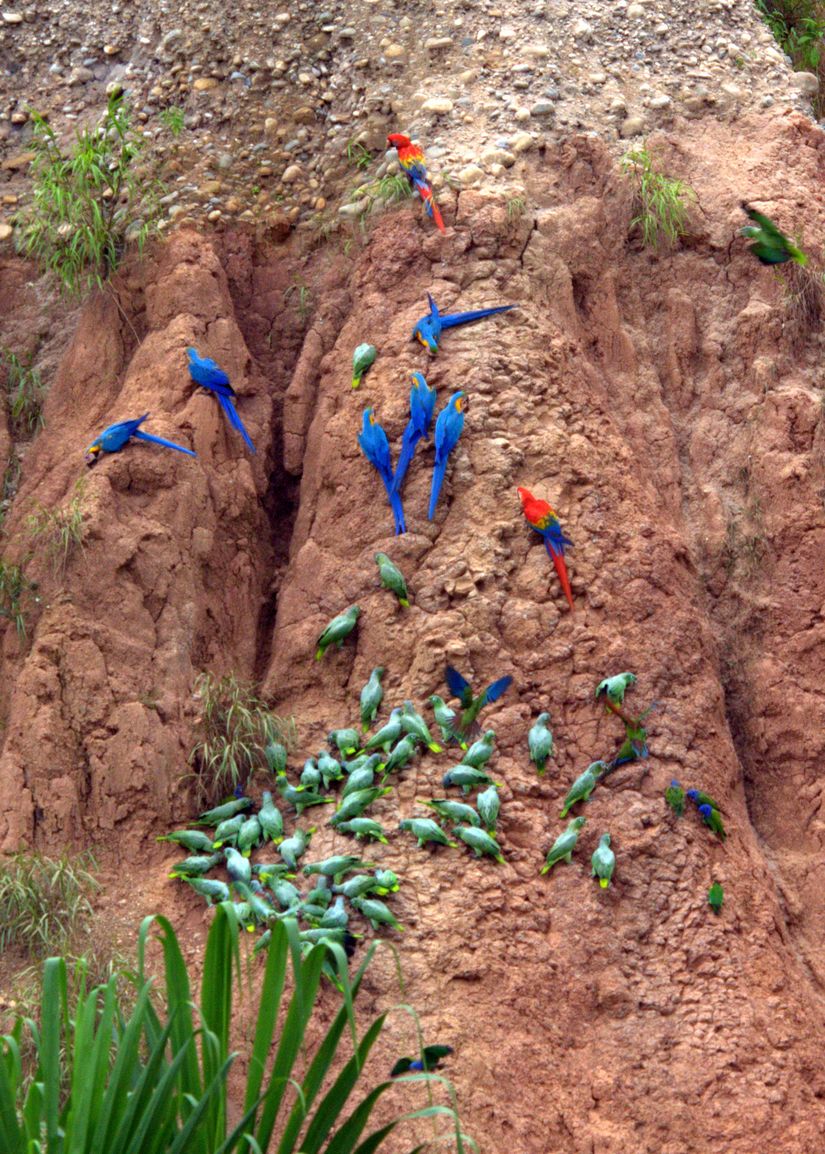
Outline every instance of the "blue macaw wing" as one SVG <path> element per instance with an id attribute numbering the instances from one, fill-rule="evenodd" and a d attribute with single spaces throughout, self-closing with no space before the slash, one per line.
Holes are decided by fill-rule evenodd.
<path id="1" fill-rule="evenodd" d="M 513 679 L 511 675 L 507 675 L 491 684 L 484 692 L 483 696 L 484 700 L 484 704 L 491 704 L 500 698 L 511 684 Z"/>
<path id="2" fill-rule="evenodd" d="M 505 305 L 492 308 L 453 314 L 442 315 L 440 318 L 442 328 L 446 328 L 453 327 L 474 321 L 503 312 L 508 311 L 519 306 L 513 305 Z"/>
<path id="3" fill-rule="evenodd" d="M 428 520 L 433 521 L 437 506 L 438 500 L 445 475 L 448 459 L 448 454 L 445 454 L 442 460 L 437 459 L 434 467 L 430 500 L 428 511 Z"/>
<path id="4" fill-rule="evenodd" d="M 256 453 L 256 449 L 243 424 L 235 408 L 231 398 L 218 391 L 216 396 L 230 423 L 241 435 L 252 453 Z"/>
<path id="5" fill-rule="evenodd" d="M 167 440 L 144 432 L 137 429 L 133 434 L 135 438 L 158 444 L 165 447 L 169 448 L 194 457 L 198 455 L 194 451 Z"/>
<path id="6" fill-rule="evenodd" d="M 99 444 L 104 451 L 109 452 L 117 451 L 122 448 L 143 422 L 148 418 L 149 414 L 147 413 L 141 417 L 112 424 L 102 431 L 92 444 Z"/>
<path id="7" fill-rule="evenodd" d="M 414 456 L 418 441 L 422 438 L 412 419 L 403 433 L 401 449 L 392 484 L 394 491 L 400 492 L 400 487 L 411 462 Z"/>
<path id="8" fill-rule="evenodd" d="M 219 390 L 227 390 L 233 396 L 235 391 L 231 389 L 230 380 L 225 371 L 219 367 L 215 361 L 207 357 L 201 357 L 193 347 L 186 350 L 189 358 L 189 366 L 190 375 L 195 382 L 203 387 Z"/>
<path id="9" fill-rule="evenodd" d="M 428 291 L 427 296 L 430 309 L 430 316 L 434 318 L 439 318 L 440 316 L 439 310 L 437 305 L 430 293 Z"/>
<path id="10" fill-rule="evenodd" d="M 454 667 L 447 665 L 445 671 L 445 679 L 448 687 L 452 695 L 459 699 L 462 705 L 467 709 L 472 703 L 472 689 L 469 683 Z"/>

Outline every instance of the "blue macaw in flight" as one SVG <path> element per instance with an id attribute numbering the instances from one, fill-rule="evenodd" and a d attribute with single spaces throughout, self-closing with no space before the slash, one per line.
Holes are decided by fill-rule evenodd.
<path id="1" fill-rule="evenodd" d="M 516 308 L 516 305 L 506 305 L 485 309 L 453 314 L 441 315 L 432 296 L 427 293 L 431 313 L 418 321 L 413 330 L 411 339 L 417 339 L 433 356 L 437 353 L 439 340 L 442 330 L 448 328 L 472 322 L 480 319 Z"/>
<path id="2" fill-rule="evenodd" d="M 372 407 L 364 409 L 362 431 L 358 435 L 358 442 L 364 454 L 377 471 L 385 486 L 392 510 L 395 524 L 395 534 L 401 534 L 406 532 L 403 509 L 400 494 L 393 488 L 393 475 L 389 443 L 383 427 L 377 422 Z"/>
<path id="3" fill-rule="evenodd" d="M 433 520 L 442 484 L 445 476 L 448 459 L 460 436 L 464 425 L 464 391 L 459 391 L 452 396 L 439 414 L 436 422 L 435 437 L 435 460 L 431 493 L 428 515 L 428 520 Z"/>
<path id="4" fill-rule="evenodd" d="M 401 449 L 393 480 L 393 489 L 399 492 L 407 470 L 413 458 L 419 440 L 428 436 L 428 432 L 433 417 L 437 394 L 435 389 L 429 387 L 422 373 L 412 373 L 413 384 L 410 393 L 410 419 L 403 435 Z"/>
<path id="5" fill-rule="evenodd" d="M 211 358 L 201 357 L 195 349 L 191 347 L 187 349 L 189 361 L 188 366 L 191 378 L 198 385 L 214 393 L 230 423 L 241 435 L 253 454 L 257 451 L 244 426 L 235 408 L 232 398 L 237 396 L 230 383 L 228 375 Z"/>
<path id="6" fill-rule="evenodd" d="M 140 430 L 140 426 L 149 416 L 148 412 L 141 417 L 113 424 L 104 429 L 87 448 L 85 460 L 88 466 L 94 465 L 102 453 L 114 453 L 123 448 L 132 437 L 169 448 L 194 457 L 197 455 L 194 451 L 162 438 L 151 435 Z"/>

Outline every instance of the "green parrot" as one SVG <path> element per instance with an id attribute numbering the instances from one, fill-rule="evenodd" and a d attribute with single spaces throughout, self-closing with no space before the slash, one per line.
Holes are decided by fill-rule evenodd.
<path id="1" fill-rule="evenodd" d="M 687 790 L 685 796 L 695 803 L 697 808 L 703 805 L 709 805 L 720 813 L 724 813 L 720 804 L 709 795 L 702 791 L 694 789 Z"/>
<path id="2" fill-rule="evenodd" d="M 292 836 L 282 841 L 277 848 L 284 863 L 293 871 L 298 869 L 298 859 L 306 852 L 311 840 L 311 836 L 315 831 L 312 826 L 307 832 L 297 827 Z"/>
<path id="3" fill-rule="evenodd" d="M 500 808 L 500 800 L 497 788 L 493 785 L 478 795 L 476 801 L 478 813 L 488 833 L 495 831 Z"/>
<path id="4" fill-rule="evenodd" d="M 345 785 L 340 795 L 342 800 L 354 793 L 373 786 L 375 774 L 375 766 L 381 762 L 381 755 L 376 754 L 371 757 L 359 768 L 349 774 Z"/>
<path id="5" fill-rule="evenodd" d="M 401 769 L 412 759 L 416 751 L 417 739 L 413 734 L 406 734 L 397 744 L 383 763 L 378 767 L 386 775 Z"/>
<path id="6" fill-rule="evenodd" d="M 242 882 L 238 882 L 234 884 L 236 891 L 248 907 L 254 923 L 268 924 L 277 913 L 269 902 L 262 896 L 264 892 L 262 887 L 257 882 L 247 885 Z"/>
<path id="7" fill-rule="evenodd" d="M 376 892 L 383 895 L 389 893 L 398 891 L 400 887 L 400 880 L 392 870 L 379 868 L 374 871 L 374 877 L 377 888 Z"/>
<path id="8" fill-rule="evenodd" d="M 357 389 L 360 385 L 362 378 L 367 372 L 374 362 L 377 355 L 377 349 L 369 343 L 361 343 L 355 349 L 353 355 L 353 363 L 352 388 Z"/>
<path id="9" fill-rule="evenodd" d="M 715 914 L 720 915 L 724 899 L 723 887 L 720 883 L 714 882 L 711 886 L 708 892 L 708 902 Z"/>
<path id="10" fill-rule="evenodd" d="M 294 908 L 300 906 L 302 900 L 300 892 L 292 883 L 282 878 L 277 878 L 270 886 L 271 889 L 282 910 L 289 910 Z"/>
<path id="11" fill-rule="evenodd" d="M 325 909 L 319 921 L 319 928 L 328 929 L 346 929 L 349 921 L 349 916 L 344 906 L 344 898 L 340 896 L 336 898 L 335 903 Z"/>
<path id="12" fill-rule="evenodd" d="M 276 779 L 276 788 L 285 801 L 294 807 L 299 817 L 305 809 L 317 805 L 334 803 L 334 798 L 322 796 L 312 790 L 301 787 L 292 787 L 285 775 L 279 775 Z"/>
<path id="13" fill-rule="evenodd" d="M 473 807 L 465 803 L 444 799 L 432 799 L 421 803 L 435 810 L 441 818 L 455 822 L 464 822 L 476 827 L 480 827 L 481 821 L 480 816 Z"/>
<path id="14" fill-rule="evenodd" d="M 276 775 L 286 772 L 287 766 L 287 749 L 282 743 L 275 741 L 268 743 L 264 750 L 264 755 L 268 766 L 271 772 Z"/>
<path id="15" fill-rule="evenodd" d="M 565 798 L 560 816 L 562 818 L 566 817 L 569 809 L 579 801 L 587 801 L 590 795 L 598 782 L 600 774 L 606 767 L 604 762 L 600 760 L 591 764 L 574 782 Z"/>
<path id="16" fill-rule="evenodd" d="M 494 857 L 496 861 L 504 864 L 504 859 L 497 841 L 488 833 L 483 830 L 473 827 L 458 826 L 453 828 L 452 832 L 474 850 L 476 856 L 480 857 L 485 854 Z"/>
<path id="17" fill-rule="evenodd" d="M 615 867 L 615 855 L 610 848 L 611 838 L 608 832 L 601 836 L 599 845 L 591 857 L 592 871 L 592 876 L 598 876 L 600 887 L 605 889 L 609 887 Z"/>
<path id="18" fill-rule="evenodd" d="M 348 821 L 338 823 L 336 827 L 338 832 L 352 834 L 359 840 L 367 838 L 384 844 L 388 844 L 383 828 L 377 821 L 364 817 L 357 817 Z"/>
<path id="19" fill-rule="evenodd" d="M 167 841 L 178 845 L 192 853 L 209 853 L 213 848 L 213 838 L 199 830 L 180 830 L 163 836 L 159 836 L 155 839 L 160 842 Z"/>
<path id="20" fill-rule="evenodd" d="M 236 847 L 245 857 L 249 857 L 252 849 L 257 847 L 262 842 L 262 828 L 257 815 L 252 815 L 244 821 L 238 833 Z"/>
<path id="21" fill-rule="evenodd" d="M 578 817 L 571 820 L 566 831 L 557 838 L 547 855 L 544 865 L 540 872 L 543 876 L 555 865 L 562 859 L 569 863 L 572 861 L 572 855 L 577 843 L 579 832 L 586 822 L 586 817 Z"/>
<path id="22" fill-rule="evenodd" d="M 200 826 L 216 826 L 221 822 L 231 818 L 254 805 L 251 798 L 243 797 L 241 798 L 234 798 L 225 803 L 203 813 L 194 824 Z"/>
<path id="23" fill-rule="evenodd" d="M 803 267 L 808 264 L 808 257 L 786 237 L 768 217 L 749 206 L 746 202 L 742 201 L 740 207 L 755 224 L 744 226 L 739 233 L 753 241 L 749 246 L 750 251 L 763 265 L 774 265 L 784 263 L 791 260 Z"/>
<path id="24" fill-rule="evenodd" d="M 252 875 L 250 862 L 245 858 L 232 846 L 227 846 L 224 851 L 227 872 L 231 882 L 242 882 L 248 885 L 251 880 Z"/>
<path id="25" fill-rule="evenodd" d="M 318 879 L 318 883 L 307 895 L 306 902 L 320 906 L 325 909 L 328 907 L 332 900 L 331 880 L 323 875 L 319 875 Z"/>
<path id="26" fill-rule="evenodd" d="M 322 787 L 322 776 L 315 757 L 311 757 L 306 759 L 299 778 L 299 788 L 310 790 L 317 790 Z"/>
<path id="27" fill-rule="evenodd" d="M 384 667 L 379 666 L 373 669 L 367 682 L 361 690 L 360 699 L 360 713 L 363 732 L 366 733 L 377 714 L 384 695 L 381 683 L 381 679 L 385 671 Z"/>
<path id="28" fill-rule="evenodd" d="M 390 910 L 382 901 L 373 898 L 357 897 L 351 900 L 353 907 L 369 920 L 372 927 L 376 931 L 381 925 L 387 925 L 403 933 L 403 927 L 399 924 Z"/>
<path id="29" fill-rule="evenodd" d="M 480 769 L 487 763 L 492 755 L 496 735 L 494 731 L 488 729 L 479 740 L 475 741 L 463 755 L 461 761 L 462 765 Z"/>
<path id="30" fill-rule="evenodd" d="M 357 752 L 360 744 L 358 732 L 355 728 L 345 728 L 332 731 L 328 736 L 328 742 L 332 745 L 336 746 L 340 754 L 346 757 L 351 756 Z"/>
<path id="31" fill-rule="evenodd" d="M 342 895 L 348 899 L 352 899 L 373 892 L 382 892 L 379 888 L 375 877 L 367 874 L 360 874 L 346 881 L 340 885 L 333 886 L 333 893 Z M 383 892 L 388 892 L 385 888 Z"/>
<path id="32" fill-rule="evenodd" d="M 512 675 L 507 675 L 494 682 L 478 695 L 474 696 L 471 684 L 453 667 L 447 664 L 445 671 L 445 679 L 452 695 L 458 698 L 463 710 L 458 728 L 453 733 L 463 748 L 466 748 L 465 736 L 476 732 L 476 719 L 484 707 L 497 701 L 506 691 L 512 683 Z"/>
<path id="33" fill-rule="evenodd" d="M 321 660 L 327 648 L 336 642 L 340 650 L 343 646 L 344 640 L 351 634 L 355 627 L 361 610 L 359 606 L 353 605 L 341 614 L 332 619 L 318 638 L 315 656 L 316 660 Z"/>
<path id="34" fill-rule="evenodd" d="M 412 818 L 403 820 L 399 823 L 398 830 L 411 832 L 416 839 L 419 847 L 423 847 L 427 842 L 431 842 L 447 846 L 451 848 L 457 848 L 456 842 L 452 842 L 436 822 L 428 818 Z"/>
<path id="35" fill-rule="evenodd" d="M 282 814 L 274 802 L 273 796 L 270 791 L 262 791 L 262 803 L 258 813 L 258 817 L 264 841 L 269 840 L 277 845 L 283 837 L 284 828 Z"/>
<path id="36" fill-rule="evenodd" d="M 726 833 L 721 814 L 709 804 L 704 804 L 699 807 L 698 811 L 706 825 L 724 842 L 726 839 Z"/>
<path id="37" fill-rule="evenodd" d="M 544 775 L 547 758 L 554 756 L 554 742 L 553 735 L 547 724 L 551 715 L 547 712 L 541 712 L 528 734 L 528 744 L 530 757 L 536 766 L 539 775 Z"/>
<path id="38" fill-rule="evenodd" d="M 344 780 L 345 772 L 340 762 L 324 750 L 319 753 L 317 760 L 317 767 L 321 775 L 324 789 L 328 790 L 332 782 Z"/>
<path id="39" fill-rule="evenodd" d="M 319 927 L 300 931 L 298 936 L 300 941 L 309 945 L 316 945 L 320 943 L 332 942 L 343 945 L 346 931 L 343 929 L 331 929 Z"/>
<path id="40" fill-rule="evenodd" d="M 432 707 L 435 716 L 435 720 L 440 730 L 442 738 L 445 742 L 449 742 L 454 739 L 454 728 L 453 724 L 457 715 L 455 711 L 448 706 L 440 696 L 435 694 L 430 696 L 428 700 Z"/>
<path id="41" fill-rule="evenodd" d="M 183 879 L 199 894 L 204 897 L 210 906 L 217 902 L 230 901 L 230 889 L 223 881 L 197 877 L 184 877 Z"/>
<path id="42" fill-rule="evenodd" d="M 325 876 L 332 877 L 336 885 L 340 883 L 340 879 L 347 873 L 359 870 L 373 868 L 374 863 L 365 862 L 355 855 L 335 855 L 320 862 L 308 864 L 303 867 L 303 873 L 308 876 L 315 874 L 321 874 Z"/>
<path id="43" fill-rule="evenodd" d="M 453 1052 L 452 1047 L 445 1045 L 431 1045 L 423 1048 L 420 1058 L 414 1059 L 406 1056 L 397 1060 L 389 1076 L 396 1077 L 407 1073 L 430 1072 L 438 1069 L 441 1061 Z"/>
<path id="44" fill-rule="evenodd" d="M 499 785 L 482 770 L 460 764 L 443 775 L 442 783 L 446 789 L 451 786 L 460 786 L 466 796 L 473 787 L 480 785 Z"/>
<path id="45" fill-rule="evenodd" d="M 625 693 L 637 680 L 637 676 L 631 672 L 625 672 L 606 678 L 600 682 L 594 694 L 597 699 L 604 693 L 613 704 L 621 706 L 624 700 Z"/>
<path id="46" fill-rule="evenodd" d="M 368 753 L 380 748 L 386 751 L 397 742 L 402 733 L 401 717 L 403 712 L 399 706 L 392 710 L 388 722 L 368 740 L 363 747 L 362 752 Z"/>
<path id="47" fill-rule="evenodd" d="M 677 817 L 681 817 L 684 813 L 685 793 L 678 781 L 674 779 L 665 791 L 665 800 Z"/>
<path id="48" fill-rule="evenodd" d="M 377 800 L 392 792 L 390 787 L 373 786 L 369 788 L 356 791 L 341 801 L 330 819 L 330 824 L 337 827 L 340 823 L 361 816 L 365 810 Z"/>
<path id="49" fill-rule="evenodd" d="M 406 582 L 400 570 L 393 563 L 385 553 L 377 552 L 374 559 L 378 567 L 382 587 L 395 594 L 401 607 L 408 608 L 410 604 Z"/>
<path id="50" fill-rule="evenodd" d="M 174 878 L 201 877 L 210 871 L 222 858 L 221 853 L 214 854 L 191 856 L 176 864 L 172 867 L 168 876 Z"/>
<path id="51" fill-rule="evenodd" d="M 235 844 L 240 830 L 245 820 L 243 814 L 239 814 L 234 817 L 226 819 L 220 822 L 215 831 L 212 848 L 217 849 L 221 848 L 225 844 Z"/>
<path id="52" fill-rule="evenodd" d="M 252 875 L 266 884 L 274 878 L 278 878 L 287 873 L 289 868 L 286 864 L 262 861 L 257 861 L 252 866 Z"/>
<path id="53" fill-rule="evenodd" d="M 416 737 L 421 741 L 433 752 L 438 753 L 442 751 L 442 747 L 435 742 L 430 731 L 423 718 L 415 709 L 411 701 L 404 701 L 401 717 L 401 725 L 404 732 Z"/>

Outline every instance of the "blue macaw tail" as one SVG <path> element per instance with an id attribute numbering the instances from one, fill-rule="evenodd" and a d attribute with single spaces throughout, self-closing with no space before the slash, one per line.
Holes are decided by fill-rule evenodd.
<path id="1" fill-rule="evenodd" d="M 449 458 L 445 457 L 443 461 L 434 465 L 433 477 L 430 501 L 428 515 L 428 520 L 433 521 L 439 497 L 440 492 L 446 472 L 447 463 Z"/>
<path id="2" fill-rule="evenodd" d="M 454 314 L 441 315 L 440 319 L 442 328 L 453 327 L 474 321 L 482 319 L 486 317 L 510 310 L 517 307 L 516 305 L 506 305 L 487 309 L 466 312 Z"/>
<path id="3" fill-rule="evenodd" d="M 394 481 L 392 475 L 384 472 L 383 470 L 378 470 L 384 484 L 393 514 L 394 520 L 394 528 L 397 536 L 406 532 L 406 528 L 402 502 L 400 494 L 394 487 Z"/>
<path id="4" fill-rule="evenodd" d="M 256 453 L 256 449 L 243 424 L 238 414 L 230 397 L 216 391 L 215 394 L 230 423 L 241 435 L 252 453 Z"/>
<path id="5" fill-rule="evenodd" d="M 395 492 L 399 492 L 406 473 L 413 459 L 418 442 L 422 435 L 410 422 L 403 435 L 402 444 L 398 461 L 392 483 L 392 487 Z"/>
<path id="6" fill-rule="evenodd" d="M 172 442 L 164 439 L 144 432 L 140 430 L 135 430 L 132 434 L 135 438 L 154 443 L 180 452 L 194 457 L 197 456 L 196 452 Z"/>

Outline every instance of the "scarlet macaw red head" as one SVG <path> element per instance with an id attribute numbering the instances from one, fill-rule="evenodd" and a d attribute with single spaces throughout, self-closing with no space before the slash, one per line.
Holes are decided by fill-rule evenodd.
<path id="1" fill-rule="evenodd" d="M 411 145 L 411 139 L 402 134 L 395 133 L 388 135 L 387 139 L 390 144 L 397 149 Z"/>

